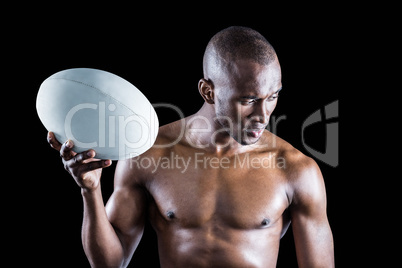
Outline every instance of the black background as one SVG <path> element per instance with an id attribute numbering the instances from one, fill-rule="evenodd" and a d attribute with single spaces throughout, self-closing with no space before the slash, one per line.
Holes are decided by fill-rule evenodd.
<path id="1" fill-rule="evenodd" d="M 286 119 L 278 123 L 277 134 L 307 155 L 311 156 L 302 144 L 301 137 L 302 124 L 307 117 L 317 110 L 334 101 L 339 100 L 339 117 L 333 122 L 339 122 L 340 138 L 339 167 L 332 167 L 316 159 L 324 176 L 327 189 L 328 215 L 335 241 L 335 260 L 339 267 L 355 261 L 349 257 L 358 240 L 352 236 L 348 236 L 349 224 L 345 220 L 349 215 L 350 207 L 346 200 L 349 194 L 349 182 L 345 174 L 347 152 L 342 149 L 345 114 L 342 109 L 345 102 L 341 94 L 350 75 L 342 60 L 345 50 L 349 49 L 350 28 L 344 26 L 342 22 L 347 14 L 333 7 L 285 7 L 279 8 L 249 5 L 250 11 L 240 5 L 236 11 L 226 10 L 216 11 L 213 6 L 195 5 L 184 10 L 169 11 L 128 7 L 116 7 L 109 10 L 107 5 L 102 13 L 86 7 L 73 6 L 42 10 L 28 16 L 20 14 L 14 17 L 15 28 L 6 30 L 4 55 L 8 60 L 9 80 L 16 81 L 7 87 L 14 97 L 2 105 L 15 107 L 10 117 L 10 145 L 17 145 L 12 152 L 12 161 L 3 162 L 13 168 L 14 172 L 3 192 L 12 194 L 7 197 L 6 230 L 11 238 L 9 251 L 18 254 L 12 258 L 16 261 L 25 261 L 45 267 L 89 267 L 82 248 L 80 235 L 83 210 L 80 189 L 64 169 L 57 152 L 49 147 L 46 140 L 46 131 L 36 114 L 35 104 L 37 92 L 42 81 L 54 73 L 64 69 L 82 67 L 101 69 L 114 73 L 131 82 L 147 96 L 151 103 L 170 103 L 179 107 L 186 117 L 201 108 L 203 101 L 197 90 L 197 84 L 202 75 L 202 57 L 207 42 L 219 30 L 232 25 L 248 26 L 262 33 L 275 48 L 282 68 L 283 87 L 274 116 L 286 115 Z M 156 237 L 148 224 L 144 236 L 131 262 L 130 267 L 158 267 Z M 281 241 L 278 267 L 297 267 L 292 235 L 290 229 Z M 310 127 L 305 133 L 308 145 L 320 151 L 325 151 L 325 123 Z M 102 177 L 102 186 L 105 202 L 112 192 L 114 165 L 105 170 Z M 157 110 L 161 126 L 180 118 L 171 110 Z"/>

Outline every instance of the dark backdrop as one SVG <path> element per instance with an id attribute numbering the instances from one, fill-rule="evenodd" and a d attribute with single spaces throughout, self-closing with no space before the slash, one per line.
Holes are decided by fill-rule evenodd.
<path id="1" fill-rule="evenodd" d="M 342 110 L 344 101 L 341 97 L 345 74 L 342 61 L 343 49 L 347 44 L 347 37 L 336 16 L 327 9 L 313 10 L 308 7 L 302 10 L 295 9 L 291 12 L 286 8 L 261 12 L 263 7 L 252 7 L 262 14 L 249 13 L 241 8 L 236 12 L 217 13 L 207 6 L 199 6 L 204 12 L 196 13 L 197 6 L 185 12 L 167 13 L 161 17 L 150 10 L 140 18 L 141 9 L 124 14 L 91 12 L 90 8 L 84 13 L 74 8 L 62 13 L 55 9 L 16 18 L 14 30 L 8 32 L 6 56 L 11 60 L 8 66 L 15 82 L 9 89 L 23 104 L 23 113 L 12 112 L 13 121 L 10 145 L 13 140 L 18 146 L 13 152 L 12 166 L 16 172 L 7 189 L 12 194 L 7 203 L 13 205 L 7 217 L 12 238 L 11 249 L 17 254 L 16 261 L 26 261 L 45 267 L 85 267 L 89 266 L 82 248 L 80 235 L 83 210 L 80 190 L 64 168 L 57 153 L 46 142 L 46 131 L 37 117 L 35 107 L 36 95 L 42 81 L 52 74 L 64 69 L 79 67 L 97 68 L 114 73 L 131 82 L 147 96 L 151 103 L 168 102 L 179 107 L 186 116 L 196 112 L 203 103 L 196 86 L 202 75 L 202 57 L 207 42 L 217 31 L 232 25 L 241 25 L 253 28 L 265 36 L 277 52 L 282 69 L 283 87 L 274 116 L 287 116 L 277 127 L 277 134 L 307 155 L 312 156 L 303 145 L 301 138 L 302 124 L 307 117 L 317 110 L 334 101 L 339 101 L 339 117 L 332 120 L 339 123 L 340 136 L 339 166 L 332 167 L 317 159 L 326 183 L 328 199 L 328 215 L 334 236 L 336 262 L 341 265 L 347 263 L 345 255 L 349 252 L 348 245 L 356 243 L 352 238 L 346 239 L 344 224 L 347 190 L 342 172 L 345 165 L 342 147 L 342 120 L 346 117 Z M 156 236 L 148 224 L 144 236 L 133 258 L 130 267 L 158 267 Z M 290 229 L 281 241 L 278 267 L 297 267 L 292 235 Z M 325 152 L 325 123 L 319 123 L 305 131 L 306 144 L 320 151 Z M 104 171 L 102 178 L 102 190 L 106 201 L 112 192 L 114 165 Z M 180 118 L 171 110 L 157 110 L 161 125 Z"/>

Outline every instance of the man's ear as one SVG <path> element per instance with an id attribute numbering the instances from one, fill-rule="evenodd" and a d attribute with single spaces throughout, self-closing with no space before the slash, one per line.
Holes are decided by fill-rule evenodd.
<path id="1" fill-rule="evenodd" d="M 198 89 L 201 95 L 208 104 L 214 104 L 214 89 L 212 81 L 208 80 L 203 78 L 202 80 L 201 78 L 198 84 Z"/>

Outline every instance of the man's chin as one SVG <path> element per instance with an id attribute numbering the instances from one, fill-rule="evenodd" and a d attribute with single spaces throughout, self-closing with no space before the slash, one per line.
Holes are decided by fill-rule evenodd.
<path id="1" fill-rule="evenodd" d="M 261 136 L 257 137 L 246 137 L 248 136 L 244 137 L 239 141 L 241 142 L 237 141 L 242 145 L 245 146 L 247 145 L 251 145 L 256 143 L 260 140 Z"/>
<path id="2" fill-rule="evenodd" d="M 262 137 L 263 131 L 257 132 L 248 132 L 244 131 L 242 136 L 240 140 L 240 142 L 237 140 L 241 145 L 251 145 L 257 143 L 260 139 Z"/>

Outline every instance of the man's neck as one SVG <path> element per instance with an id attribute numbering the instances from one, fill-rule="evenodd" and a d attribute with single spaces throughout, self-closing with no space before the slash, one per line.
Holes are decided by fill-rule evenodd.
<path id="1" fill-rule="evenodd" d="M 221 125 L 216 119 L 216 114 L 212 105 L 204 104 L 199 111 L 187 119 L 185 137 L 190 145 L 196 148 L 204 149 L 217 155 L 230 155 L 243 152 L 248 151 L 250 146 L 242 145 L 229 135 L 226 128 Z"/>

